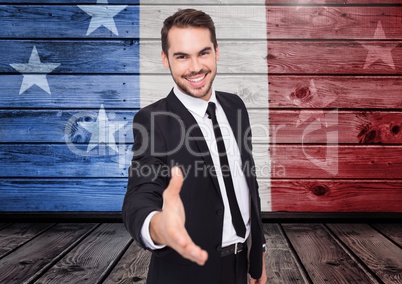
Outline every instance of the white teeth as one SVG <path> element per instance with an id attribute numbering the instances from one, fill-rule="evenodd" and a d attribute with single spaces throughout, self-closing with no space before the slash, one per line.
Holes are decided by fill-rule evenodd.
<path id="1" fill-rule="evenodd" d="M 194 79 L 191 79 L 187 78 L 188 81 L 196 83 L 197 82 L 199 82 L 203 80 L 205 76 L 202 77 Z"/>

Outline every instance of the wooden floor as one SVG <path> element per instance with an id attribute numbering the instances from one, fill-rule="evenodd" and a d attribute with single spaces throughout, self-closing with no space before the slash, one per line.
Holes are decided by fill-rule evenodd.
<path id="1" fill-rule="evenodd" d="M 150 253 L 141 249 L 132 240 L 121 223 L 59 223 L 55 224 L 41 223 L 0 224 L 0 283 L 92 283 L 145 283 L 147 268 L 150 257 Z M 267 267 L 270 283 L 402 283 L 402 225 L 394 223 L 388 224 L 351 224 L 339 223 L 321 224 L 315 223 L 309 224 L 301 223 L 293 224 L 286 223 L 282 224 L 264 224 L 267 241 Z"/>

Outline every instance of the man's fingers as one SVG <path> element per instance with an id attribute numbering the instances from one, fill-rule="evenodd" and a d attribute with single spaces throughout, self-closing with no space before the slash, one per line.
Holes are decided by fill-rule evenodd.
<path id="1" fill-rule="evenodd" d="M 185 229 L 172 232 L 172 240 L 171 247 L 176 250 L 179 254 L 188 259 L 200 265 L 204 265 L 208 257 L 207 251 L 203 250 L 193 242 L 191 238 Z"/>
<path id="2" fill-rule="evenodd" d="M 178 251 L 182 256 L 200 265 L 204 265 L 208 257 L 208 253 L 204 250 L 202 250 L 199 246 L 195 245 L 192 241 L 185 247 L 181 247 Z"/>

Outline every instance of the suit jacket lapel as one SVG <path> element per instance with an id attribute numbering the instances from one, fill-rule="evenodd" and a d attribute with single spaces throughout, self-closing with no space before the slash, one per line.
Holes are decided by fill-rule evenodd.
<path id="1" fill-rule="evenodd" d="M 174 94 L 172 90 L 168 96 L 167 99 L 169 106 L 172 110 L 173 113 L 177 115 L 182 119 L 186 129 L 186 131 L 191 131 L 190 136 L 194 138 L 195 141 L 207 167 L 214 167 L 214 165 L 207 145 L 201 130 L 198 125 L 198 124 L 192 115 Z M 220 195 L 220 189 L 218 181 L 216 175 L 210 175 L 217 190 Z"/>

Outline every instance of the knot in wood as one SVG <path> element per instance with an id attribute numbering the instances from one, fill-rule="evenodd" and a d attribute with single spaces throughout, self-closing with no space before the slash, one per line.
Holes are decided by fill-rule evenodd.
<path id="1" fill-rule="evenodd" d="M 391 132 L 395 135 L 397 135 L 400 131 L 400 126 L 396 125 L 395 125 L 391 128 Z"/>
<path id="2" fill-rule="evenodd" d="M 290 94 L 290 98 L 295 104 L 300 105 L 305 104 L 311 101 L 313 97 L 313 95 L 311 92 L 309 87 L 307 86 L 302 86 L 304 87 L 300 87 L 296 88 L 296 90 Z"/>
<path id="3" fill-rule="evenodd" d="M 313 194 L 317 196 L 322 196 L 326 194 L 330 190 L 327 186 L 323 185 L 314 185 L 316 186 L 312 186 L 311 189 L 310 189 Z"/>

